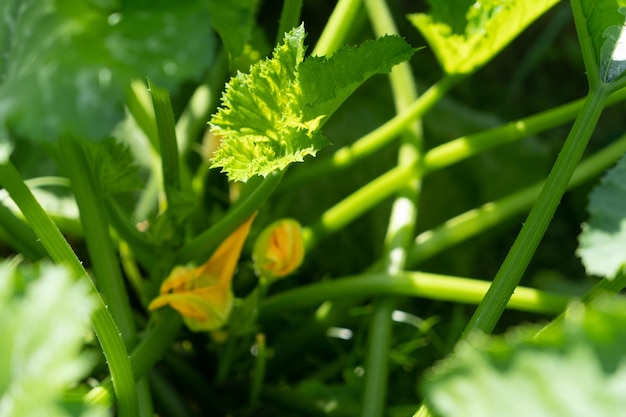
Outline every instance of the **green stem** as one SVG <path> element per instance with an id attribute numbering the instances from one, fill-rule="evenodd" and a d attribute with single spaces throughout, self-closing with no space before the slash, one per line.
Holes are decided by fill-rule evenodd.
<path id="1" fill-rule="evenodd" d="M 284 314 L 294 310 L 314 307 L 326 301 L 368 297 L 376 295 L 386 295 L 424 298 L 458 303 L 477 304 L 483 299 L 491 283 L 487 281 L 421 272 L 401 272 L 396 275 L 385 273 L 364 274 L 340 278 L 308 285 L 279 293 L 263 300 L 260 306 L 260 314 L 263 321 L 280 314 Z M 545 314 L 557 314 L 562 312 L 570 298 L 569 296 L 518 286 L 513 295 L 505 305 L 508 309 Z"/>
<path id="2" fill-rule="evenodd" d="M 210 73 L 204 83 L 195 90 L 186 107 L 176 123 L 176 135 L 179 153 L 184 156 L 189 150 L 196 139 L 203 130 L 207 129 L 207 121 L 210 117 L 210 113 L 216 102 L 219 97 L 219 92 L 223 86 L 228 70 L 229 60 L 229 56 L 226 50 L 222 49 L 219 53 L 215 63 L 212 67 Z"/>
<path id="3" fill-rule="evenodd" d="M 164 188 L 168 202 L 168 207 L 175 204 L 175 198 L 173 193 L 181 189 L 178 145 L 177 143 L 174 116 L 168 91 L 150 83 L 148 83 L 153 103 L 158 134 L 159 144 L 159 151 L 161 158 Z"/>
<path id="4" fill-rule="evenodd" d="M 268 353 L 266 347 L 265 334 L 259 332 L 256 336 L 256 341 L 255 346 L 257 347 L 255 365 L 252 376 L 252 380 L 249 398 L 249 410 L 252 411 L 257 407 L 258 403 L 264 383 L 267 360 L 267 355 Z"/>
<path id="5" fill-rule="evenodd" d="M 143 233 L 139 231 L 135 225 L 131 222 L 132 216 L 121 207 L 112 196 L 107 196 L 103 201 L 110 224 L 122 240 L 124 240 L 132 249 L 133 255 L 141 261 L 144 266 L 149 267 L 154 258 L 154 248 Z"/>
<path id="6" fill-rule="evenodd" d="M 520 280 L 549 224 L 552 217 L 576 167 L 581 157 L 609 95 L 610 91 L 605 85 L 591 89 L 550 174 L 541 192 L 519 234 L 496 276 L 492 285 L 472 317 L 463 334 L 462 338 L 466 337 L 472 332 L 477 330 L 487 333 L 492 331 Z"/>
<path id="7" fill-rule="evenodd" d="M 546 182 L 542 181 L 495 201 L 486 203 L 477 208 L 470 210 L 448 220 L 440 226 L 421 233 L 416 237 L 409 255 L 408 264 L 413 267 L 452 246 L 484 232 L 488 229 L 528 209 L 537 198 Z M 574 172 L 568 185 L 570 189 L 579 185 L 600 174 L 626 152 L 626 134 L 611 144 L 582 161 Z"/>
<path id="8" fill-rule="evenodd" d="M 604 277 L 599 281 L 589 290 L 581 297 L 581 301 L 586 304 L 588 304 L 593 301 L 599 296 L 603 294 L 610 293 L 616 294 L 623 290 L 626 286 L 626 274 L 623 269 L 613 278 L 608 278 Z"/>
<path id="9" fill-rule="evenodd" d="M 236 204 L 219 222 L 203 233 L 197 236 L 182 248 L 177 255 L 176 260 L 176 264 L 183 264 L 191 261 L 200 262 L 204 262 L 224 239 L 257 210 L 261 207 L 281 181 L 284 171 L 280 171 L 270 175 L 246 198 L 241 202 Z"/>
<path id="10" fill-rule="evenodd" d="M 5 243 L 27 258 L 34 261 L 43 258 L 47 256 L 45 249 L 37 239 L 37 237 L 33 231 L 28 225 L 9 210 L 4 204 L 0 203 L 0 224 L 7 236 Z"/>
<path id="11" fill-rule="evenodd" d="M 335 171 L 349 167 L 358 161 L 376 152 L 402 134 L 415 120 L 420 118 L 429 110 L 455 85 L 463 78 L 447 75 L 427 90 L 417 99 L 391 119 L 371 132 L 360 138 L 351 145 L 338 149 L 331 157 L 320 160 L 294 172 L 285 178 L 279 191 L 283 192 L 299 187 L 304 183 L 329 174 Z"/>
<path id="12" fill-rule="evenodd" d="M 303 237 L 307 251 L 311 250 L 319 241 L 330 234 L 339 230 L 400 189 L 410 179 L 414 177 L 417 168 L 409 166 L 397 166 L 367 184 L 324 212 L 320 219 L 311 225 L 303 229 Z"/>
<path id="13" fill-rule="evenodd" d="M 132 346 L 136 337 L 136 330 L 134 326 L 130 304 L 114 246 L 109 234 L 109 226 L 106 220 L 106 214 L 101 195 L 94 181 L 83 150 L 77 139 L 65 135 L 59 142 L 60 150 L 63 156 L 64 168 L 71 182 L 71 186 L 80 212 L 80 219 L 84 229 L 87 246 L 96 279 L 97 285 L 122 335 L 128 346 Z"/>
<path id="14" fill-rule="evenodd" d="M 147 328 L 145 336 L 141 339 L 130 355 L 130 363 L 133 377 L 138 379 L 144 376 L 169 348 L 181 329 L 182 321 L 180 314 L 170 309 L 161 309 L 153 313 L 151 320 Z M 85 399 L 88 403 L 100 403 L 108 401 L 113 393 L 112 390 L 114 383 L 111 378 L 107 378 L 98 386 L 94 388 L 86 394 Z"/>
<path id="15" fill-rule="evenodd" d="M 425 175 L 471 157 L 490 148 L 510 143 L 563 124 L 575 118 L 583 104 L 584 98 L 531 116 L 507 123 L 506 125 L 458 138 L 430 150 L 424 155 L 422 163 Z M 334 153 L 332 157 L 313 162 L 304 168 L 296 170 L 284 179 L 278 192 L 284 192 L 321 176 L 347 168 L 377 151 L 398 135 L 413 120 L 428 111 L 460 78 L 454 78 L 446 82 L 444 78 L 428 90 L 406 110 L 400 113 L 378 128 L 354 142 L 352 145 L 341 148 Z M 607 106 L 623 101 L 626 97 L 626 89 L 621 89 L 610 96 Z M 431 103 L 423 103 L 431 100 Z"/>
<path id="16" fill-rule="evenodd" d="M 563 124 L 575 118 L 579 112 L 585 100 L 581 99 L 525 118 L 510 122 L 502 126 L 455 139 L 428 151 L 424 157 L 423 166 L 425 173 L 444 168 L 453 164 L 469 158 L 491 148 L 509 143 L 552 128 Z M 626 98 L 626 88 L 611 95 L 607 104 L 612 104 L 622 101 Z"/>
<path id="17" fill-rule="evenodd" d="M 392 315 L 397 301 L 392 297 L 381 297 L 374 301 L 374 311 L 370 324 L 365 368 L 366 370 L 362 400 L 362 417 L 380 417 L 384 415 L 388 382 L 388 361 L 392 330 Z M 404 269 L 417 217 L 417 204 L 421 183 L 421 172 L 415 169 L 412 175 L 398 191 L 396 199 L 393 204 L 385 242 L 385 270 L 393 276 Z M 417 90 L 410 66 L 405 62 L 393 68 L 389 75 L 397 114 L 407 109 L 417 99 Z M 417 165 L 421 156 L 422 133 L 420 120 L 414 120 L 403 133 L 398 155 L 398 166 L 413 168 Z M 365 4 L 376 35 L 394 34 L 398 32 L 390 12 L 384 0 L 365 0 Z"/>
<path id="18" fill-rule="evenodd" d="M 605 277 L 599 281 L 579 299 L 587 306 L 600 296 L 610 294 L 617 294 L 626 287 L 626 274 L 622 269 L 615 277 L 610 279 Z M 537 333 L 540 334 L 550 330 L 550 329 L 560 325 L 565 318 L 567 311 L 563 311 L 558 317 L 551 321 Z"/>
<path id="19" fill-rule="evenodd" d="M 361 417 L 367 417 L 384 416 L 389 380 L 389 349 L 391 344 L 392 326 L 392 316 L 396 303 L 395 297 L 382 297 L 375 300 L 373 313 L 369 325 L 369 331 L 365 366 L 366 372 L 366 377 L 362 395 L 362 402 Z M 395 276 L 389 279 L 394 280 Z"/>
<path id="20" fill-rule="evenodd" d="M 128 110 L 139 127 L 143 131 L 151 146 L 151 150 L 156 152 L 159 148 L 158 143 L 158 134 L 155 117 L 154 110 L 147 87 L 144 82 L 136 80 L 129 85 L 126 97 L 126 105 Z"/>
<path id="21" fill-rule="evenodd" d="M 280 44 L 282 41 L 285 33 L 289 31 L 293 28 L 299 25 L 302 6 L 303 0 L 284 0 L 281 15 L 279 21 L 279 27 L 277 33 L 276 40 L 275 44 Z"/>
<path id="22" fill-rule="evenodd" d="M 267 177 L 259 187 L 221 219 L 216 225 L 181 249 L 177 256 L 176 264 L 182 264 L 195 260 L 206 260 L 219 244 L 238 226 L 255 212 L 266 200 L 282 178 L 283 172 L 278 172 Z M 159 359 L 178 333 L 182 324 L 182 320 L 179 314 L 169 309 L 161 309 L 153 313 L 153 324 L 134 350 L 131 355 L 132 369 L 136 378 L 143 376 L 152 365 Z M 93 389 L 87 394 L 86 399 L 91 402 L 105 401 L 111 394 L 111 379 L 106 379 L 100 386 Z"/>
<path id="23" fill-rule="evenodd" d="M 136 342 L 137 333 L 134 324 L 131 307 L 114 244 L 110 236 L 104 200 L 90 169 L 83 149 L 78 139 L 68 136 L 60 137 L 59 144 L 63 157 L 64 167 L 71 183 L 71 187 L 78 207 L 90 258 L 97 285 L 118 327 L 126 346 L 132 347 Z M 140 411 L 139 417 L 149 417 L 153 414 L 149 388 L 147 379 L 140 379 L 136 386 Z"/>
<path id="24" fill-rule="evenodd" d="M 86 280 L 93 288 L 99 302 L 99 306 L 92 316 L 92 324 L 101 345 L 109 367 L 111 375 L 115 381 L 114 388 L 117 400 L 119 417 L 134 417 L 139 415 L 138 399 L 131 366 L 126 349 L 115 323 L 89 276 L 71 248 L 58 229 L 36 200 L 13 165 L 9 161 L 0 165 L 0 181 L 37 235 L 51 257 L 56 263 L 67 265 L 76 276 Z"/>
<path id="25" fill-rule="evenodd" d="M 340 47 L 344 43 L 345 39 L 360 8 L 361 0 L 339 0 L 327 22 L 325 27 L 311 55 L 322 56 L 330 55 Z"/>

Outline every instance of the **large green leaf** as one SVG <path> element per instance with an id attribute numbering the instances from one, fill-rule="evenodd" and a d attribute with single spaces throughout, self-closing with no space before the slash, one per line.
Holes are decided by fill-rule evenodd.
<path id="1" fill-rule="evenodd" d="M 419 29 L 430 45 L 447 74 L 468 74 L 478 69 L 493 57 L 535 20 L 552 7 L 558 0 L 531 1 L 527 0 L 449 0 L 445 1 L 431 0 L 429 14 L 416 14 L 408 16 L 412 23 Z"/>
<path id="2" fill-rule="evenodd" d="M 626 69 L 626 0 L 573 0 L 572 7 L 589 77 L 598 77 L 604 83 L 609 83 L 621 76 Z"/>
<path id="3" fill-rule="evenodd" d="M 125 91 L 131 79 L 150 77 L 155 83 L 168 88 L 175 88 L 181 81 L 200 77 L 213 60 L 215 42 L 209 24 L 209 15 L 205 2 L 201 0 L 143 2 L 139 0 L 127 0 L 120 9 L 114 11 L 98 7 L 92 3 L 68 0 L 4 0 L 0 9 L 3 25 L 0 36 L 0 126 L 7 124 L 17 135 L 36 140 L 54 140 L 63 132 L 94 139 L 108 135 L 113 126 L 122 116 Z"/>
<path id="4" fill-rule="evenodd" d="M 274 171 L 283 169 L 293 162 L 301 162 L 306 155 L 315 155 L 320 148 L 328 143 L 319 130 L 326 120 L 356 88 L 372 75 L 387 72 L 396 64 L 408 59 L 415 50 L 399 37 L 386 37 L 365 43 L 357 48 L 341 48 L 330 59 L 315 57 L 304 60 L 304 28 L 302 24 L 285 35 L 284 43 L 276 47 L 271 59 L 252 65 L 249 74 L 239 73 L 231 79 L 222 98 L 222 106 L 211 120 L 213 132 L 221 137 L 221 145 L 214 155 L 212 167 L 221 167 L 223 172 L 227 172 L 230 180 L 245 181 L 255 175 L 265 176 Z"/>
<path id="5" fill-rule="evenodd" d="M 579 304 L 571 307 L 564 320 L 548 327 L 537 334 L 534 328 L 516 329 L 503 336 L 493 337 L 482 336 L 471 338 L 458 347 L 454 355 L 437 366 L 425 382 L 427 401 L 439 417 L 553 417 L 622 416 L 626 415 L 626 398 L 623 394 L 626 384 L 626 356 L 623 348 L 626 343 L 626 302 L 622 300 L 602 298 L 590 308 Z"/>
<path id="6" fill-rule="evenodd" d="M 599 185 L 594 188 L 590 195 L 588 208 L 589 218 L 587 222 L 583 224 L 579 242 L 578 254 L 581 258 L 588 274 L 612 278 L 616 276 L 626 264 L 626 156 L 621 158 L 617 165 L 606 173 Z"/>

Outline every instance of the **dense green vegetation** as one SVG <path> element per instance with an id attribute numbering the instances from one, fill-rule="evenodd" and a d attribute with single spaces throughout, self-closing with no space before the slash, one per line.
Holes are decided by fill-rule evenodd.
<path id="1" fill-rule="evenodd" d="M 625 16 L 622 1 L 454 1 L 411 4 L 389 0 L 340 0 L 335 4 L 296 0 L 280 2 L 199 0 L 146 2 L 139 0 L 6 0 L 0 4 L 0 243 L 3 257 L 0 272 L 0 416 L 397 416 L 579 416 L 622 415 L 626 304 L 619 293 L 626 284 L 625 263 L 626 174 L 623 100 L 626 96 Z"/>

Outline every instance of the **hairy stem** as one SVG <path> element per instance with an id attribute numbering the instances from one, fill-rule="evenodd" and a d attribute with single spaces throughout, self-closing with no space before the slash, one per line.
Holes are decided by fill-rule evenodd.
<path id="1" fill-rule="evenodd" d="M 598 86 L 590 91 L 551 172 L 541 192 L 520 232 L 497 274 L 489 290 L 473 315 L 461 338 L 465 338 L 473 331 L 491 332 L 495 326 L 528 265 L 538 245 L 546 230 L 562 196 L 581 157 L 609 95 L 610 90 L 605 86 Z"/>

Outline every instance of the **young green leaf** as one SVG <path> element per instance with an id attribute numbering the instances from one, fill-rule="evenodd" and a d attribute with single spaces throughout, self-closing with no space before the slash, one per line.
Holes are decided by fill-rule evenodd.
<path id="1" fill-rule="evenodd" d="M 577 253 L 581 258 L 588 274 L 611 278 L 615 277 L 626 264 L 626 209 L 626 156 L 623 156 L 614 168 L 607 172 L 599 185 L 594 188 L 590 195 L 588 208 L 589 218 L 587 222 L 583 224 Z"/>
<path id="2" fill-rule="evenodd" d="M 626 358 L 623 347 L 626 342 L 626 305 L 624 300 L 601 298 L 589 308 L 579 304 L 573 305 L 567 313 L 564 320 L 537 333 L 535 328 L 516 329 L 504 336 L 492 337 L 477 335 L 459 345 L 454 355 L 438 365 L 425 381 L 426 400 L 438 417 L 494 417 L 615 416 L 624 414 L 626 399 L 621 393 L 626 379 Z"/>
<path id="3" fill-rule="evenodd" d="M 109 134 L 112 128 L 123 116 L 123 104 L 125 92 L 130 80 L 147 76 L 165 88 L 175 88 L 183 81 L 200 77 L 213 61 L 215 38 L 207 23 L 209 15 L 205 2 L 200 0 L 148 3 L 138 0 L 126 0 L 120 11 L 114 13 L 85 1 L 77 2 L 70 0 L 35 0 L 29 1 L 10 0 L 1 2 L 0 11 L 3 23 L 0 29 L 0 126 L 6 125 L 21 136 L 34 140 L 56 140 L 59 134 L 65 132 L 90 139 L 99 139 Z"/>
<path id="4" fill-rule="evenodd" d="M 430 45 L 447 74 L 468 74 L 474 72 L 493 57 L 535 20 L 557 3 L 559 0 L 530 1 L 518 0 L 492 0 L 482 1 L 460 0 L 450 1 L 429 1 L 431 6 L 428 14 L 416 14 L 408 16 L 414 26 L 418 28 Z"/>
<path id="5" fill-rule="evenodd" d="M 572 8 L 582 47 L 586 68 L 590 78 L 595 79 L 599 78 L 603 83 L 610 83 L 620 77 L 626 69 L 626 3 L 622 0 L 573 0 Z"/>
<path id="6" fill-rule="evenodd" d="M 222 171 L 228 173 L 229 180 L 244 181 L 255 175 L 266 176 L 276 170 L 282 170 L 293 162 L 301 162 L 306 155 L 313 155 L 328 142 L 319 130 L 326 120 L 357 87 L 372 75 L 389 71 L 392 66 L 409 58 L 415 50 L 399 37 L 387 37 L 365 43 L 361 47 L 340 49 L 330 58 L 311 58 L 304 60 L 304 28 L 302 24 L 285 35 L 284 43 L 276 47 L 271 59 L 252 65 L 249 75 L 240 73 L 231 79 L 222 98 L 223 107 L 211 118 L 213 132 L 221 137 L 221 145 L 214 156 L 212 167 L 222 167 Z"/>
<path id="7" fill-rule="evenodd" d="M 90 333 L 89 318 L 95 306 L 95 302 L 86 283 L 73 280 L 69 271 L 61 267 L 44 264 L 40 268 L 23 267 L 18 270 L 5 261 L 0 267 L 0 317 L 4 317 L 0 324 L 0 416 L 69 416 L 78 414 L 63 410 L 61 397 L 68 388 L 85 377 L 91 367 L 91 362 L 83 350 L 84 337 Z M 102 407 L 90 409 L 90 416 L 109 415 Z"/>

